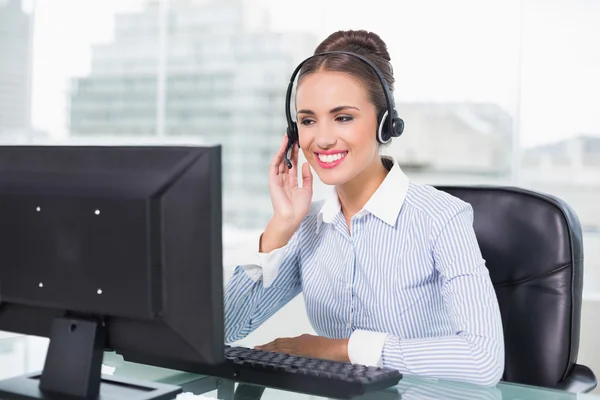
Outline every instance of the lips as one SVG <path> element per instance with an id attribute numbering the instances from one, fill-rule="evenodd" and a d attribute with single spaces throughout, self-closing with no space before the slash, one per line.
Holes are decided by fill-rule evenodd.
<path id="1" fill-rule="evenodd" d="M 332 168 L 340 164 L 345 158 L 348 153 L 347 151 L 341 151 L 343 152 L 337 151 L 339 152 L 322 152 L 314 153 L 318 164 L 323 168 Z"/>

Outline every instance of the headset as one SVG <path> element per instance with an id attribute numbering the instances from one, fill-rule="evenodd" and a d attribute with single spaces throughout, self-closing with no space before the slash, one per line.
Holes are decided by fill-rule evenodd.
<path id="1" fill-rule="evenodd" d="M 343 51 L 329 51 L 316 54 L 307 58 L 298 65 L 291 76 L 286 95 L 286 108 L 287 130 L 288 142 L 284 156 L 284 161 L 290 170 L 292 167 L 290 151 L 294 143 L 298 141 L 298 127 L 296 122 L 292 120 L 291 111 L 291 99 L 293 86 L 295 79 L 301 68 L 306 62 L 316 57 L 332 54 L 345 54 L 356 58 L 367 64 L 376 74 L 380 82 L 384 92 L 387 106 L 387 110 L 383 110 L 378 117 L 378 122 L 377 139 L 379 143 L 384 144 L 388 143 L 393 137 L 398 137 L 404 132 L 404 122 L 398 115 L 393 97 L 389 88 L 382 74 L 375 64 L 365 57 L 359 54 Z"/>

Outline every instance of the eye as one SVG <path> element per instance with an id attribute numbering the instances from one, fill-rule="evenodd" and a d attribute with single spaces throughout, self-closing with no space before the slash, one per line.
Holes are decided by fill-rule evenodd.
<path id="1" fill-rule="evenodd" d="M 353 117 L 351 116 L 338 116 L 337 118 L 336 116 L 336 121 L 344 123 L 345 122 L 349 122 L 353 120 Z"/>
<path id="2" fill-rule="evenodd" d="M 308 118 L 304 118 L 301 120 L 301 124 L 305 126 L 307 126 L 313 122 L 315 122 L 312 119 Z"/>

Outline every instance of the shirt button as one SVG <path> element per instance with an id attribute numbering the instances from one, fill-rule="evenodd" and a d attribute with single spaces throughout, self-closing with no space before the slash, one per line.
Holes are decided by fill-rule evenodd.
<path id="1" fill-rule="evenodd" d="M 351 323 L 347 323 L 346 326 L 349 330 L 351 327 Z"/>

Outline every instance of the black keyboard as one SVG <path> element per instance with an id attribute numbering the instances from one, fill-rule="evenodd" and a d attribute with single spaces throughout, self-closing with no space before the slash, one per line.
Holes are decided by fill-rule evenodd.
<path id="1" fill-rule="evenodd" d="M 233 376 L 227 378 L 236 381 L 324 397 L 345 399 L 357 396 L 396 385 L 403 376 L 396 370 L 384 368 L 369 367 L 347 363 L 293 356 L 280 353 L 269 352 L 241 347 L 225 347 L 225 358 L 232 368 L 230 370 Z"/>

